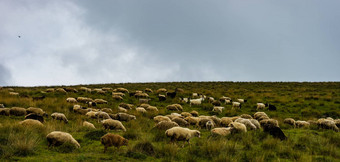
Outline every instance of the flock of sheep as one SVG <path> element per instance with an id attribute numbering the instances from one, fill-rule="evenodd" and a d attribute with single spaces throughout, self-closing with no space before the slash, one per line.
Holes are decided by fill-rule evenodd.
<path id="1" fill-rule="evenodd" d="M 174 112 L 167 115 L 158 115 L 153 117 L 155 124 L 155 129 L 163 130 L 166 136 L 170 138 L 171 142 L 180 141 L 185 141 L 189 142 L 192 137 L 200 137 L 200 129 L 209 129 L 212 136 L 226 136 L 237 133 L 245 133 L 252 130 L 262 129 L 274 137 L 283 140 L 288 139 L 280 127 L 278 120 L 270 118 L 265 112 L 257 112 L 252 115 L 246 114 L 230 117 L 223 117 L 199 115 L 198 111 L 183 112 L 182 104 L 189 104 L 190 106 L 199 105 L 206 101 L 214 106 L 211 111 L 222 113 L 225 108 L 221 105 L 231 104 L 232 109 L 240 109 L 247 100 L 243 99 L 237 99 L 234 101 L 229 97 L 222 96 L 217 100 L 211 97 L 196 93 L 192 93 L 188 98 L 180 98 L 180 104 L 176 103 L 166 106 L 166 109 Z M 86 87 L 82 87 L 78 89 L 72 88 L 59 88 L 55 89 L 51 88 L 47 89 L 43 93 L 61 92 L 62 93 L 83 91 L 89 93 L 93 92 L 101 94 L 112 93 L 113 100 L 122 101 L 127 95 L 133 96 L 138 100 L 139 104 L 138 106 L 126 103 L 120 103 L 117 109 L 119 113 L 113 113 L 112 108 L 98 108 L 97 104 L 106 104 L 109 102 L 101 98 L 96 99 L 80 96 L 76 98 L 68 97 L 65 102 L 73 103 L 73 113 L 84 115 L 88 119 L 95 119 L 100 122 L 105 130 L 114 130 L 125 131 L 127 130 L 122 122 L 127 122 L 138 119 L 133 115 L 128 113 L 133 109 L 138 113 L 144 114 L 150 112 L 158 114 L 158 108 L 148 104 L 150 100 L 149 96 L 155 92 L 148 88 L 142 91 L 131 92 L 124 88 L 111 89 L 113 88 L 101 88 L 91 89 Z M 24 120 L 18 123 L 22 125 L 29 126 L 44 127 L 44 117 L 49 116 L 43 109 L 31 107 L 27 108 L 18 107 L 6 108 L 4 104 L 0 104 L 0 115 L 12 116 L 24 116 Z M 315 121 L 296 121 L 291 118 L 286 118 L 284 123 L 296 128 L 308 127 L 313 124 L 323 129 L 331 129 L 337 132 L 339 131 L 340 119 L 322 118 Z M 48 142 L 48 146 L 59 146 L 66 142 L 70 143 L 80 149 L 80 145 L 68 132 L 54 131 L 45 136 Z M 108 133 L 99 139 L 104 146 L 104 153 L 111 146 L 120 147 L 128 144 L 128 140 L 118 134 Z M 158 95 L 159 102 L 165 101 L 169 98 L 175 98 L 177 93 L 183 92 L 183 89 L 177 89 L 173 92 L 168 92 L 165 88 L 160 88 L 154 93 Z M 50 116 L 55 120 L 59 120 L 68 124 L 68 120 L 65 114 L 61 112 L 53 112 Z M 266 109 L 274 111 L 277 109 L 274 105 L 261 103 L 256 103 L 256 110 L 264 110 Z M 92 129 L 96 129 L 94 125 L 89 121 L 84 121 L 82 126 Z M 11 91 L 9 95 L 20 95 L 18 93 Z M 197 130 L 188 129 L 189 125 Z"/>

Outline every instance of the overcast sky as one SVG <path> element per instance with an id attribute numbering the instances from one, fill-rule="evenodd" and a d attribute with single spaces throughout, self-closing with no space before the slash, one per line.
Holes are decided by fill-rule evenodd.
<path id="1" fill-rule="evenodd" d="M 86 0 L 60 0 L 56 1 L 44 0 L 0 0 L 0 86 L 72 85 L 81 84 L 135 82 L 184 81 L 340 81 L 340 0 L 321 1 L 317 0 L 283 0 L 279 1 L 233 0 L 216 0 L 210 1 L 204 0 L 135 0 L 104 0 L 100 1 Z"/>

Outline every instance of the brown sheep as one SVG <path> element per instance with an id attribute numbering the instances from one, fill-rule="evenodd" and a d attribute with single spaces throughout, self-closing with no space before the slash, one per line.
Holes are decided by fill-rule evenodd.
<path id="1" fill-rule="evenodd" d="M 120 146 L 127 146 L 128 144 L 128 140 L 119 135 L 114 134 L 110 133 L 108 133 L 103 136 L 102 136 L 100 140 L 102 142 L 100 143 L 104 145 L 104 153 L 105 153 L 108 147 L 114 146 L 118 148 L 118 150 Z"/>

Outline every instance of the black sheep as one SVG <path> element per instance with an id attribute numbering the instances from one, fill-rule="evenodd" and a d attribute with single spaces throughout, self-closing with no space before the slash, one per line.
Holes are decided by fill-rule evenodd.
<path id="1" fill-rule="evenodd" d="M 286 140 L 287 138 L 283 132 L 280 128 L 274 125 L 270 124 L 264 124 L 263 127 L 264 132 L 266 132 L 273 136 L 275 138 L 279 138 L 281 140 Z"/>
<path id="2" fill-rule="evenodd" d="M 276 106 L 272 105 L 273 104 L 266 103 L 265 106 L 269 108 L 267 109 L 271 111 L 276 111 L 277 110 Z"/>
<path id="3" fill-rule="evenodd" d="M 31 113 L 27 115 L 26 114 L 25 119 L 31 119 L 40 121 L 42 124 L 44 121 L 44 120 L 43 116 L 33 113 Z"/>

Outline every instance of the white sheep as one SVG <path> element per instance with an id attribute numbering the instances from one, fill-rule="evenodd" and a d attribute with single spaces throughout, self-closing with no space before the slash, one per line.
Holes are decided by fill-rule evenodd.
<path id="1" fill-rule="evenodd" d="M 260 109 L 264 110 L 265 108 L 265 104 L 263 103 L 257 103 L 257 110 L 261 110 Z"/>
<path id="2" fill-rule="evenodd" d="M 236 108 L 240 109 L 241 107 L 241 103 L 239 102 L 232 102 L 232 107 L 233 109 Z"/>
<path id="3" fill-rule="evenodd" d="M 225 128 L 223 127 L 221 128 L 215 128 L 211 130 L 211 134 L 213 135 L 226 136 L 230 134 L 231 134 L 233 127 L 229 127 Z"/>
<path id="4" fill-rule="evenodd" d="M 120 121 L 111 119 L 106 119 L 102 121 L 102 123 L 104 127 L 104 129 L 112 129 L 117 130 L 115 129 L 122 130 L 123 130 L 125 133 L 126 129 L 122 123 Z"/>
<path id="5" fill-rule="evenodd" d="M 53 146 L 57 146 L 61 145 L 66 142 L 70 143 L 76 147 L 76 148 L 80 148 L 80 144 L 73 138 L 71 134 L 64 132 L 58 131 L 54 131 L 50 133 L 46 136 L 48 143 L 48 147 Z"/>
<path id="6" fill-rule="evenodd" d="M 222 113 L 222 111 L 224 108 L 225 107 L 219 106 L 214 106 L 212 111 L 215 112 Z"/>
<path id="7" fill-rule="evenodd" d="M 191 130 L 187 128 L 179 127 L 174 127 L 169 129 L 165 131 L 166 136 L 171 138 L 171 142 L 178 141 L 187 141 L 189 145 L 190 143 L 190 139 L 193 137 L 200 137 L 200 131 L 196 130 Z"/>
<path id="8" fill-rule="evenodd" d="M 95 99 L 94 102 L 98 104 L 107 104 L 108 102 L 106 100 L 102 99 Z"/>
<path id="9" fill-rule="evenodd" d="M 201 98 L 197 99 L 189 99 L 190 107 L 193 105 L 200 105 L 202 103 L 203 99 L 204 98 Z"/>
<path id="10" fill-rule="evenodd" d="M 297 128 L 303 128 L 301 127 L 308 128 L 310 125 L 311 124 L 305 121 L 297 120 L 295 123 Z"/>
<path id="11" fill-rule="evenodd" d="M 68 97 L 66 100 L 67 102 L 72 103 L 77 103 L 77 100 L 76 99 L 72 97 Z"/>
<path id="12" fill-rule="evenodd" d="M 142 113 L 147 113 L 147 111 L 142 107 L 137 107 L 136 110 L 137 112 Z"/>
<path id="13" fill-rule="evenodd" d="M 157 107 L 153 106 L 149 106 L 145 109 L 148 111 L 158 112 L 158 111 Z"/>
<path id="14" fill-rule="evenodd" d="M 242 123 L 237 122 L 233 122 L 229 124 L 229 127 L 231 127 L 235 128 L 235 131 L 238 132 L 247 132 L 247 130 L 246 126 Z"/>
<path id="15" fill-rule="evenodd" d="M 242 123 L 248 128 L 254 130 L 257 128 L 251 121 L 252 120 L 241 118 L 239 118 L 234 121 L 236 122 Z"/>
<path id="16" fill-rule="evenodd" d="M 66 114 L 56 112 L 54 113 L 52 113 L 51 116 L 53 119 L 63 121 L 66 123 L 68 123 L 68 121 L 65 115 Z"/>
<path id="17" fill-rule="evenodd" d="M 108 113 L 100 111 L 98 112 L 96 112 L 95 115 L 98 121 L 99 122 L 102 118 L 102 120 L 107 119 L 111 119 L 111 118 Z"/>
<path id="18" fill-rule="evenodd" d="M 127 112 L 127 110 L 125 108 L 118 106 L 118 111 L 121 112 Z"/>
<path id="19" fill-rule="evenodd" d="M 91 129 L 96 129 L 94 125 L 92 123 L 85 121 L 83 122 L 83 126 Z"/>
<path id="20" fill-rule="evenodd" d="M 159 116 L 155 116 L 153 119 L 154 121 L 158 123 L 158 122 L 163 121 L 171 121 L 171 119 L 170 118 L 166 116 L 158 115 Z"/>
<path id="21" fill-rule="evenodd" d="M 93 111 L 90 111 L 85 114 L 88 118 L 91 118 L 96 119 L 97 118 L 96 115 L 97 112 Z"/>
<path id="22" fill-rule="evenodd" d="M 212 130 L 210 129 L 214 128 L 215 125 L 213 121 L 209 121 L 207 122 L 206 123 L 206 127 L 208 130 Z"/>

